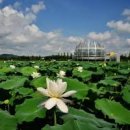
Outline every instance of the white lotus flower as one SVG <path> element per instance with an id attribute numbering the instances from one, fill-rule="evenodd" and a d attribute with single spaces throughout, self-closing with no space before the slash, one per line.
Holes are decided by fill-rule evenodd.
<path id="1" fill-rule="evenodd" d="M 14 65 L 10 65 L 10 67 L 11 69 L 15 69 L 15 66 Z"/>
<path id="2" fill-rule="evenodd" d="M 38 91 L 45 96 L 50 97 L 49 99 L 41 104 L 41 106 L 43 106 L 47 109 L 49 110 L 55 106 L 57 106 L 59 109 L 60 110 L 65 113 L 68 113 L 68 108 L 66 104 L 64 103 L 69 101 L 66 99 L 64 99 L 64 97 L 68 97 L 76 93 L 76 91 L 74 90 L 69 91 L 65 93 L 64 92 L 66 91 L 67 87 L 67 83 L 62 81 L 62 79 L 57 79 L 57 81 L 53 81 L 48 78 L 46 78 L 47 85 L 47 89 L 45 89 L 41 87 L 37 88 Z"/>
<path id="3" fill-rule="evenodd" d="M 79 72 L 82 72 L 83 70 L 83 66 L 82 68 L 81 66 L 77 68 Z"/>
<path id="4" fill-rule="evenodd" d="M 52 58 L 51 62 L 55 62 L 57 60 L 53 59 Z"/>
<path id="5" fill-rule="evenodd" d="M 61 71 L 57 74 L 57 77 L 63 78 L 65 76 L 65 72 L 63 70 L 59 70 Z"/>
<path id="6" fill-rule="evenodd" d="M 39 69 L 39 66 L 35 65 L 34 67 L 35 69 Z"/>
<path id="7" fill-rule="evenodd" d="M 105 67 L 108 65 L 105 63 L 102 65 Z"/>
<path id="8" fill-rule="evenodd" d="M 30 62 L 34 64 L 36 62 L 34 61 Z"/>
<path id="9" fill-rule="evenodd" d="M 41 76 L 41 74 L 37 72 L 34 72 L 30 75 L 34 78 L 37 78 Z"/>

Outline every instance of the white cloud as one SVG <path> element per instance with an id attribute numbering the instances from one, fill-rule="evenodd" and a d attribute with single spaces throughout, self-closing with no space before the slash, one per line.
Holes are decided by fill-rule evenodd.
<path id="1" fill-rule="evenodd" d="M 91 32 L 88 34 L 88 38 L 93 39 L 91 40 L 103 41 L 111 38 L 111 33 L 107 31 L 108 32 L 101 33 Z"/>
<path id="2" fill-rule="evenodd" d="M 37 17 L 36 13 L 42 9 L 43 9 L 43 7 L 35 6 L 33 6 L 31 8 L 26 9 L 25 11 L 21 11 L 17 9 L 13 6 L 7 6 L 1 9 L 0 10 L 0 49 L 1 47 L 0 53 L 13 53 L 19 55 L 45 55 L 52 54 L 60 52 L 72 52 L 72 51 L 75 47 L 75 43 L 76 45 L 79 41 L 80 37 L 76 37 L 72 36 L 68 37 L 63 36 L 61 32 L 57 31 L 44 32 L 33 22 L 35 21 Z M 38 5 L 42 4 L 40 3 L 36 4 Z M 32 11 L 32 8 L 33 7 L 33 9 Z"/>
<path id="3" fill-rule="evenodd" d="M 125 9 L 122 14 L 122 15 L 126 16 L 128 21 L 130 21 L 130 9 Z"/>
<path id="4" fill-rule="evenodd" d="M 19 13 L 10 6 L 8 6 L 4 7 L 1 11 L 1 14 L 2 12 L 4 16 L 8 17 L 9 16 L 17 13 L 19 15 L 21 13 Z"/>
<path id="5" fill-rule="evenodd" d="M 69 38 L 68 36 L 68 41 L 75 44 L 78 43 L 80 43 L 83 39 L 84 38 L 74 36 L 70 36 Z"/>
<path id="6" fill-rule="evenodd" d="M 130 33 L 130 23 L 128 22 L 124 22 L 120 20 L 121 21 L 111 21 L 107 23 L 107 26 L 116 30 L 122 32 Z"/>
<path id="7" fill-rule="evenodd" d="M 113 20 L 109 22 L 107 22 L 107 25 L 111 30 L 112 28 L 111 33 L 111 38 L 107 40 L 103 41 L 103 42 L 105 45 L 107 49 L 107 50 L 111 50 L 115 51 L 119 53 L 129 52 L 130 44 L 130 39 L 126 37 L 128 37 L 130 33 L 130 22 L 127 20 L 130 20 L 130 9 L 124 9 L 124 12 L 123 10 L 122 15 L 126 16 L 126 19 L 122 19 L 117 21 Z M 114 32 L 113 30 L 114 28 Z"/>
<path id="8" fill-rule="evenodd" d="M 56 38 L 61 37 L 61 34 L 58 32 L 48 32 L 46 36 L 47 36 L 47 38 L 52 40 Z"/>
<path id="9" fill-rule="evenodd" d="M 42 49 L 49 51 L 51 51 L 56 48 L 52 45 L 47 44 L 41 47 L 44 48 Z"/>
<path id="10" fill-rule="evenodd" d="M 130 38 L 128 38 L 127 40 L 126 38 L 127 43 L 130 44 Z"/>
<path id="11" fill-rule="evenodd" d="M 1 3 L 5 0 L 0 0 L 0 4 Z"/>
<path id="12" fill-rule="evenodd" d="M 43 55 L 56 54 L 59 52 L 73 52 L 77 44 L 85 38 L 78 36 L 69 36 L 67 37 L 63 35 L 61 31 L 55 31 L 45 32 L 40 29 L 34 22 L 37 18 L 37 14 L 40 10 L 44 10 L 46 7 L 43 2 L 39 2 L 38 4 L 33 5 L 29 8 L 28 9 L 27 7 L 25 11 L 20 11 L 20 5 L 16 3 L 16 6 L 7 6 L 3 8 L 0 9 L 0 53 L 11 53 L 19 55 Z M 130 43 L 130 39 L 128 38 L 126 39 L 123 35 L 116 33 L 118 32 L 112 32 L 110 29 L 109 31 L 96 33 L 98 32 L 92 32 L 88 33 L 87 38 L 100 41 L 104 44 L 108 51 L 109 50 L 118 51 L 122 52 L 126 50 L 129 50 Z M 130 33 L 130 24 L 129 22 L 125 22 L 122 20 L 118 21 L 112 21 L 107 23 L 107 26 L 118 31 Z M 124 15 L 128 14 L 128 11 L 124 11 Z"/>
<path id="13" fill-rule="evenodd" d="M 125 18 L 124 20 L 122 19 L 117 21 L 113 20 L 109 22 L 108 21 L 106 25 L 109 27 L 109 31 L 103 32 L 98 32 L 100 33 L 94 32 L 92 32 L 88 33 L 87 38 L 90 39 L 100 41 L 105 47 L 107 52 L 108 51 L 114 51 L 118 53 L 120 53 L 129 52 L 130 50 L 130 38 L 126 38 L 129 36 L 130 32 L 130 21 L 129 23 L 128 19 L 130 16 L 130 9 L 125 9 L 122 14 L 123 15 L 127 17 L 127 21 Z"/>
<path id="14" fill-rule="evenodd" d="M 107 40 L 102 42 L 102 45 L 103 43 L 107 52 L 112 51 L 114 51 L 121 54 L 122 53 L 124 53 L 124 51 L 129 50 L 128 45 L 125 40 L 125 38 L 123 38 L 115 34 L 112 34 L 114 35 L 110 38 L 112 39 Z"/>
<path id="15" fill-rule="evenodd" d="M 125 9 L 122 14 L 122 15 L 127 16 L 129 16 L 130 14 L 130 9 Z"/>
<path id="16" fill-rule="evenodd" d="M 129 51 L 129 47 L 130 47 L 128 43 L 127 41 L 126 43 L 126 39 L 123 35 L 116 33 L 118 32 L 109 32 L 107 30 L 107 33 L 105 32 L 103 33 L 99 33 L 93 32 L 95 33 L 90 32 L 87 36 L 88 39 L 90 39 L 98 41 L 102 44 L 100 45 L 104 45 L 106 52 L 114 51 L 121 54 L 127 51 Z M 106 35 L 106 34 L 108 33 L 108 35 Z"/>
<path id="17" fill-rule="evenodd" d="M 41 1 L 37 4 L 32 5 L 31 9 L 33 13 L 37 13 L 42 10 L 46 9 L 46 7 L 44 3 L 42 2 L 44 1 Z"/>

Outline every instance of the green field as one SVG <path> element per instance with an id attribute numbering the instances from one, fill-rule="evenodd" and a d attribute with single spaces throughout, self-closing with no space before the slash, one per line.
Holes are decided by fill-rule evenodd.
<path id="1" fill-rule="evenodd" d="M 0 61 L 0 130 L 68 130 L 129 130 L 130 120 L 130 64 L 126 62 L 117 63 L 115 62 L 100 62 L 66 61 Z M 58 78 L 57 75 L 60 70 L 64 71 L 66 75 L 62 78 L 67 84 L 67 91 L 71 90 L 75 90 L 78 92 L 72 96 L 67 98 L 73 102 L 70 104 L 67 104 L 70 111 L 66 114 L 61 112 L 59 109 L 55 108 L 48 110 L 43 107 L 39 107 L 40 103 L 47 99 L 47 97 L 40 94 L 37 90 L 38 86 L 39 87 L 47 88 L 46 79 L 47 77 L 54 81 Z M 32 77 L 33 72 L 37 72 L 41 75 L 38 77 Z M 54 110 L 56 113 L 56 117 L 57 123 L 58 124 L 54 125 Z M 78 67 L 83 67 L 82 72 L 78 71 Z M 14 68 L 10 66 L 12 64 Z"/>

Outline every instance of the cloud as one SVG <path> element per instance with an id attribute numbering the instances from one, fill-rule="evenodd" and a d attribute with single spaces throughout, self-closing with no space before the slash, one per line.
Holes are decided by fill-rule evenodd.
<path id="1" fill-rule="evenodd" d="M 130 33 L 130 22 L 127 20 L 130 20 L 129 17 L 130 19 L 130 9 L 124 9 L 124 11 L 122 13 L 123 16 L 126 16 L 126 20 L 125 18 L 117 21 L 113 20 L 108 22 L 107 23 L 106 25 L 108 26 L 110 31 L 111 31 L 111 38 L 107 40 L 104 40 L 103 42 L 107 49 L 107 50 L 111 50 L 115 51 L 119 53 L 129 52 L 130 42 L 130 38 L 128 38 Z"/>
<path id="2" fill-rule="evenodd" d="M 11 53 L 19 55 L 45 55 L 56 54 L 59 52 L 71 52 L 74 50 L 76 43 L 77 45 L 80 40 L 80 37 L 71 36 L 67 37 L 66 37 L 61 33 L 63 32 L 56 31 L 44 32 L 33 22 L 36 20 L 37 16 L 37 14 L 40 10 L 46 8 L 43 6 L 43 2 L 39 2 L 39 3 L 34 6 L 34 5 L 24 11 L 22 11 L 16 8 L 17 6 L 19 9 L 19 4 L 15 6 L 5 6 L 4 8 L 0 9 L 0 48 L 1 48 L 0 53 Z"/>
<path id="3" fill-rule="evenodd" d="M 126 16 L 128 21 L 130 20 L 130 9 L 124 9 L 123 13 L 121 14 L 125 16 Z"/>
<path id="4" fill-rule="evenodd" d="M 19 9 L 21 6 L 21 2 L 17 1 L 13 4 L 14 9 Z"/>
<path id="5" fill-rule="evenodd" d="M 4 0 L 0 0 L 0 3 L 3 3 Z"/>
<path id="6" fill-rule="evenodd" d="M 17 3 L 11 6 L 6 6 L 0 9 L 0 53 L 11 53 L 19 55 L 47 55 L 56 54 L 62 52 L 73 52 L 77 44 L 84 39 L 84 37 L 78 36 L 64 36 L 62 32 L 57 30 L 55 31 L 45 32 L 40 29 L 35 23 L 35 22 L 37 18 L 37 14 L 41 11 L 46 9 L 46 5 L 42 2 L 38 2 L 38 3 L 33 5 L 29 8 L 24 9 L 20 10 L 20 3 Z M 96 33 L 98 32 L 90 32 L 86 34 L 88 39 L 96 40 L 101 42 L 106 47 L 107 51 L 114 50 L 112 51 L 122 52 L 127 50 L 129 51 L 130 42 L 130 38 L 120 34 L 119 33 L 115 31 L 110 31 L 114 29 L 121 32 L 130 33 L 130 25 L 129 21 L 125 22 L 123 20 L 115 21 L 113 20 L 109 22 L 108 21 L 107 26 L 110 27 L 108 31 L 102 32 Z M 124 15 L 128 15 L 129 11 L 125 11 Z"/>
<path id="7" fill-rule="evenodd" d="M 37 13 L 42 10 L 45 10 L 46 8 L 46 7 L 43 1 L 41 1 L 37 4 L 32 5 L 31 9 L 33 13 Z"/>
<path id="8" fill-rule="evenodd" d="M 67 42 L 75 43 L 73 44 L 79 43 L 84 40 L 83 39 L 82 37 L 70 36 L 69 36 L 67 40 L 69 41 Z"/>
<path id="9" fill-rule="evenodd" d="M 130 14 L 130 9 L 125 9 L 122 14 L 126 16 L 129 16 Z"/>
<path id="10" fill-rule="evenodd" d="M 92 39 L 93 40 L 103 41 L 111 38 L 111 33 L 107 31 L 108 32 L 101 33 L 91 32 L 88 34 L 88 38 Z"/>
<path id="11" fill-rule="evenodd" d="M 130 40 L 129 36 L 130 32 L 130 22 L 128 21 L 130 17 L 130 9 L 124 9 L 124 11 L 122 13 L 123 17 L 124 16 L 126 17 L 123 19 L 121 19 L 117 21 L 113 20 L 106 23 L 106 24 L 109 28 L 109 30 L 105 32 L 98 32 L 100 33 L 94 32 L 89 32 L 87 36 L 88 39 L 96 40 L 100 42 L 105 46 L 107 52 L 110 51 L 114 51 L 121 54 L 124 53 L 129 52 L 130 50 L 129 51 L 130 45 Z"/>
<path id="12" fill-rule="evenodd" d="M 130 33 L 130 23 L 128 22 L 124 22 L 120 20 L 121 21 L 113 21 L 107 22 L 107 26 L 120 32 L 123 32 Z"/>
<path id="13" fill-rule="evenodd" d="M 29 12 L 25 14 L 24 12 L 16 10 L 13 6 L 7 6 L 1 9 L 0 10 L 0 43 L 0 47 L 2 50 L 0 53 L 5 53 L 3 52 L 10 53 L 14 52 L 15 53 L 20 54 L 20 51 L 25 54 L 27 54 L 23 52 L 27 52 L 27 50 L 32 47 L 27 44 L 30 44 L 36 44 L 37 39 L 41 39 L 44 33 L 34 24 L 33 25 L 33 21 L 36 19 L 36 15 L 33 12 L 29 11 Z M 18 51 L 16 50 L 19 49 Z"/>
<path id="14" fill-rule="evenodd" d="M 130 38 L 129 38 L 125 40 L 127 41 L 126 42 L 130 45 Z"/>
<path id="15" fill-rule="evenodd" d="M 95 40 L 100 42 L 102 46 L 103 45 L 105 48 L 106 52 L 114 51 L 120 54 L 125 52 L 129 52 L 130 43 L 128 42 L 130 42 L 128 39 L 126 42 L 126 39 L 123 35 L 119 34 L 116 32 L 111 32 L 108 31 L 100 33 L 92 32 L 88 33 L 87 38 L 91 40 Z"/>

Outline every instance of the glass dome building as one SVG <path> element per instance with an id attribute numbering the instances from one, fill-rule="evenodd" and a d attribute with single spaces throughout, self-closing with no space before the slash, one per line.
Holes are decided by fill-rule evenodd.
<path id="1" fill-rule="evenodd" d="M 74 54 L 74 59 L 77 60 L 104 60 L 105 58 L 105 50 L 104 46 L 102 46 L 99 42 L 93 41 L 83 41 L 85 42 L 80 42 L 76 47 Z"/>

